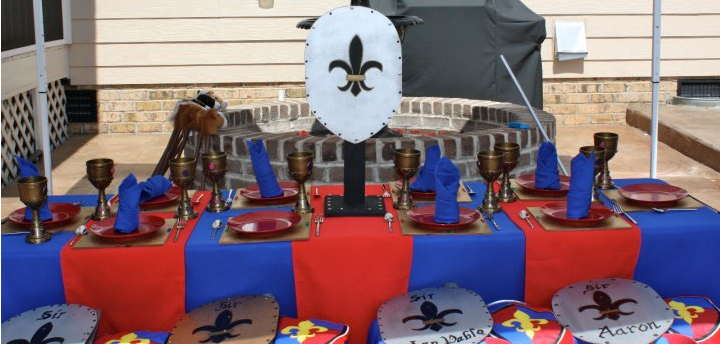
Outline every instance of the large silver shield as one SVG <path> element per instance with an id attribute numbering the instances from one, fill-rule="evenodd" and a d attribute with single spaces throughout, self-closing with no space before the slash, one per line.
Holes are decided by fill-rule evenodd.
<path id="1" fill-rule="evenodd" d="M 464 341 L 471 343 L 479 343 L 489 334 L 493 323 L 490 313 L 481 297 L 476 293 L 470 290 L 461 288 L 448 288 L 428 288 L 406 293 L 389 300 L 381 305 L 377 314 L 381 335 L 386 344 L 448 343 L 454 343 Z"/>
<path id="2" fill-rule="evenodd" d="M 395 28 L 388 18 L 373 9 L 353 6 L 334 9 L 323 15 L 314 23 L 307 37 L 305 53 L 307 100 L 315 117 L 329 130 L 349 142 L 358 143 L 370 137 L 386 125 L 399 108 L 402 95 L 402 56 L 400 39 Z"/>
<path id="3" fill-rule="evenodd" d="M 80 344 L 93 343 L 99 319 L 98 312 L 85 306 L 74 304 L 57 304 L 37 308 L 24 312 L 9 319 L 2 323 L 2 343 L 44 343 Z"/>
<path id="4" fill-rule="evenodd" d="M 674 317 L 673 312 L 659 295 L 650 287 L 640 282 L 623 279 L 597 279 L 574 284 L 564 288 L 555 294 L 552 301 L 553 310 L 559 322 L 570 330 L 575 337 L 587 342 L 602 344 L 650 343 L 656 340 L 671 327 Z"/>

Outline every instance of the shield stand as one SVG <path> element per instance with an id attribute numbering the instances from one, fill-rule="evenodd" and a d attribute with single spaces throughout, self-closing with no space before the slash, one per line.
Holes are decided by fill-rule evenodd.
<path id="1" fill-rule="evenodd" d="M 365 149 L 366 141 L 354 144 L 344 140 L 343 145 L 344 175 L 344 195 L 328 195 L 325 199 L 325 208 L 324 212 L 325 216 L 330 217 L 371 216 L 384 216 L 386 212 L 384 200 L 381 196 L 365 196 Z"/>

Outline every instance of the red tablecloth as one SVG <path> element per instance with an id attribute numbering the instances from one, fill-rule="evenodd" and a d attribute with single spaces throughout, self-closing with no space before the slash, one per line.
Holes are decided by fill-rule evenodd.
<path id="1" fill-rule="evenodd" d="M 554 293 L 568 285 L 585 280 L 610 277 L 632 279 L 639 254 L 641 237 L 638 227 L 633 225 L 632 229 L 612 230 L 544 231 L 534 219 L 535 229 L 531 229 L 527 222 L 519 217 L 518 213 L 523 209 L 542 206 L 548 201 L 520 201 L 512 203 L 502 203 L 502 207 L 514 223 L 524 231 L 526 240 L 525 300 L 528 304 L 549 307 Z"/>
<path id="2" fill-rule="evenodd" d="M 412 257 L 412 237 L 402 235 L 397 221 L 393 222 L 394 228 L 392 234 L 388 230 L 387 224 L 382 217 L 326 218 L 321 227 L 321 237 L 314 237 L 314 227 L 309 241 L 296 241 L 292 243 L 298 315 L 299 318 L 313 318 L 348 324 L 351 329 L 351 342 L 357 344 L 365 343 L 367 331 L 381 303 L 407 291 Z M 342 194 L 342 186 L 321 187 L 322 194 Z M 317 212 L 322 212 L 322 198 L 312 198 L 312 204 Z M 367 194 L 383 194 L 379 186 L 367 186 Z M 387 198 L 385 204 L 388 211 L 394 212 L 391 198 Z M 327 313 L 328 305 L 333 305 L 333 312 Z M 357 235 L 357 231 L 364 231 L 362 236 Z"/>
<path id="3" fill-rule="evenodd" d="M 169 331 L 185 313 L 185 277 L 184 252 L 185 244 L 198 218 L 188 221 L 186 227 L 182 230 L 177 242 L 171 241 L 176 231 L 175 227 L 163 246 L 115 248 L 74 249 L 66 245 L 61 252 L 61 265 L 67 303 L 78 303 L 101 311 L 101 320 L 98 335 L 122 332 L 131 332 L 138 329 L 153 331 Z M 194 208 L 201 213 L 210 198 L 207 194 L 200 203 Z M 165 218 L 172 218 L 174 213 L 155 213 Z M 175 221 L 170 221 L 169 226 L 174 226 Z"/>

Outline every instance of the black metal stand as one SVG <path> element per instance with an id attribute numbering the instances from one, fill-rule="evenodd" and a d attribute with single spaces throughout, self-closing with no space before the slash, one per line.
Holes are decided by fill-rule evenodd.
<path id="1" fill-rule="evenodd" d="M 356 144 L 344 141 L 343 146 L 344 174 L 344 195 L 330 195 L 325 197 L 325 216 L 329 217 L 356 216 L 384 216 L 386 212 L 383 200 L 381 196 L 365 196 L 365 148 L 366 140 Z"/>

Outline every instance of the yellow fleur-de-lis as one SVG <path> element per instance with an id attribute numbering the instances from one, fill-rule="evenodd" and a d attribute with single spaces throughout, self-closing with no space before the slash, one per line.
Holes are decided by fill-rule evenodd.
<path id="1" fill-rule="evenodd" d="M 703 313 L 705 311 L 702 307 L 694 306 L 686 306 L 684 303 L 675 301 L 670 301 L 669 304 L 671 308 L 675 311 L 675 318 L 682 319 L 689 324 L 692 324 L 693 319 L 697 318 L 699 313 Z"/>
<path id="2" fill-rule="evenodd" d="M 282 329 L 281 332 L 283 334 L 290 334 L 290 337 L 297 339 L 299 343 L 303 343 L 307 338 L 315 337 L 316 333 L 325 332 L 329 330 L 324 327 L 320 326 L 316 326 L 312 321 L 306 320 L 307 321 L 302 321 L 296 326 L 289 326 Z"/>
<path id="3" fill-rule="evenodd" d="M 514 314 L 514 318 L 505 321 L 501 324 L 506 327 L 514 327 L 516 331 L 521 332 L 525 334 L 531 339 L 533 339 L 535 332 L 541 330 L 541 325 L 547 324 L 549 320 L 543 319 L 533 319 L 526 313 L 518 309 Z"/>
<path id="4" fill-rule="evenodd" d="M 119 339 L 114 339 L 107 342 L 104 344 L 150 344 L 150 340 L 146 339 L 138 339 L 136 334 L 134 333 L 130 333 L 125 335 Z"/>

